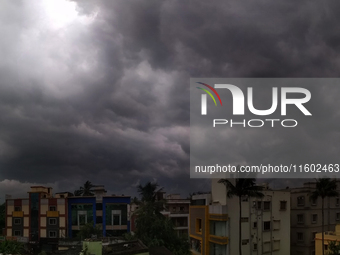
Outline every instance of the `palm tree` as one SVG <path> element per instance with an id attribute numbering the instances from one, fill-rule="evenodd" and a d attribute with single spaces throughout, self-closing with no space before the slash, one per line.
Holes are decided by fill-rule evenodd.
<path id="1" fill-rule="evenodd" d="M 144 206 L 152 210 L 152 213 L 158 214 L 158 216 L 163 209 L 164 207 L 164 200 L 158 200 L 157 195 L 157 190 L 157 189 L 159 185 L 156 183 L 154 183 L 149 182 L 143 186 L 141 185 L 138 186 L 138 193 L 139 193 L 141 197 L 141 201 L 136 202 L 143 207 Z M 158 191 L 160 191 L 163 189 L 159 189 Z"/>
<path id="2" fill-rule="evenodd" d="M 73 195 L 76 196 L 81 196 L 82 194 L 81 186 L 80 188 L 74 191 Z"/>
<path id="3" fill-rule="evenodd" d="M 316 185 L 316 190 L 311 194 L 310 199 L 314 200 L 318 198 L 319 197 L 321 197 L 322 201 L 322 244 L 324 244 L 324 199 L 327 197 L 334 197 L 339 195 L 340 194 L 336 191 L 337 187 L 336 180 L 332 180 L 329 178 L 321 178 L 317 180 Z M 324 255 L 324 245 L 322 245 L 322 255 Z"/>
<path id="4" fill-rule="evenodd" d="M 82 191 L 82 196 L 93 196 L 94 194 L 91 190 L 94 186 L 90 181 L 86 181 L 83 187 L 80 187 L 81 193 Z"/>
<path id="5" fill-rule="evenodd" d="M 237 196 L 239 200 L 239 255 L 242 255 L 241 240 L 242 237 L 241 230 L 242 205 L 241 200 L 242 202 L 242 197 L 246 196 L 247 197 L 252 197 L 261 198 L 265 195 L 261 192 L 264 188 L 256 185 L 256 179 L 254 178 L 236 178 L 235 180 L 235 184 L 231 181 L 227 179 L 221 179 L 217 182 L 222 183 L 226 186 L 227 190 L 227 196 L 228 198 L 232 198 L 233 196 Z"/>

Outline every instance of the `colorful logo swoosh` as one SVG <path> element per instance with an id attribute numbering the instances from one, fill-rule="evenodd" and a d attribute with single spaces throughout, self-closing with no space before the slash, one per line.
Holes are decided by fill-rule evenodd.
<path id="1" fill-rule="evenodd" d="M 205 86 L 214 92 L 214 93 L 218 98 L 221 105 L 222 107 L 222 102 L 220 97 L 216 90 L 214 88 L 207 84 L 200 82 L 196 82 L 198 83 L 204 86 Z M 197 88 L 202 90 L 206 92 L 206 93 L 210 95 L 210 96 L 213 100 L 215 104 L 216 107 L 217 105 L 216 101 L 214 97 L 208 90 L 198 87 Z"/>

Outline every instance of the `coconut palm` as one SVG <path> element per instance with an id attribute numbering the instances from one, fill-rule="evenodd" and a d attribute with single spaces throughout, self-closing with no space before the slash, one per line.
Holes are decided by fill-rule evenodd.
<path id="1" fill-rule="evenodd" d="M 82 196 L 92 196 L 95 194 L 90 190 L 95 186 L 89 181 L 87 181 L 85 182 L 83 187 L 80 187 L 80 189 L 82 192 Z"/>
<path id="2" fill-rule="evenodd" d="M 221 179 L 217 182 L 222 183 L 226 186 L 227 190 L 227 196 L 228 198 L 232 198 L 233 196 L 237 196 L 239 200 L 239 255 L 242 255 L 242 249 L 241 240 L 242 236 L 241 229 L 242 205 L 241 200 L 242 202 L 242 197 L 246 196 L 247 197 L 253 197 L 260 198 L 264 196 L 265 195 L 261 192 L 264 188 L 256 185 L 256 179 L 254 178 L 236 178 L 234 182 L 230 180 L 226 179 Z"/>
<path id="3" fill-rule="evenodd" d="M 337 187 L 336 180 L 332 180 L 329 178 L 319 178 L 316 183 L 316 187 L 315 191 L 311 193 L 310 199 L 314 200 L 318 198 L 319 197 L 321 197 L 322 203 L 322 208 L 321 206 L 322 212 L 322 244 L 324 243 L 324 199 L 327 197 L 335 197 L 339 195 L 340 194 L 336 191 Z M 324 245 L 322 245 L 322 251 L 322 255 L 324 255 Z"/>

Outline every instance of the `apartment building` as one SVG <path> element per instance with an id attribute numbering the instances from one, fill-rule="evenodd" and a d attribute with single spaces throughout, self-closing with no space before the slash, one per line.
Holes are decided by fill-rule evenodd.
<path id="1" fill-rule="evenodd" d="M 238 197 L 228 198 L 226 187 L 213 178 L 211 197 L 207 194 L 199 198 L 194 196 L 193 201 L 194 205 L 190 206 L 190 224 L 189 228 L 191 249 L 192 254 L 230 255 L 239 253 L 239 202 Z M 288 237 L 290 236 L 290 195 L 289 191 L 273 191 L 268 189 L 263 191 L 265 196 L 261 199 L 246 197 L 242 198 L 241 226 L 242 230 L 241 242 L 243 254 L 266 254 L 283 255 L 290 254 L 290 241 Z M 209 196 L 211 199 L 208 204 Z M 195 201 L 197 198 L 200 202 Z"/>
<path id="2" fill-rule="evenodd" d="M 29 192 L 29 198 L 19 199 L 6 199 L 6 227 L 5 232 L 7 236 L 15 236 L 27 241 L 36 242 L 43 238 L 58 238 L 75 237 L 83 225 L 91 222 L 101 228 L 103 232 L 103 236 L 118 236 L 130 231 L 130 197 L 122 195 L 120 196 L 113 195 L 108 197 L 103 186 L 96 186 L 93 190 L 94 196 L 82 197 L 84 196 L 74 197 L 70 192 L 63 192 L 57 193 L 53 196 L 51 187 L 33 186 Z"/>
<path id="3" fill-rule="evenodd" d="M 36 242 L 41 238 L 59 238 L 66 237 L 66 205 L 67 203 L 66 198 L 61 198 L 60 196 L 54 197 L 52 195 L 52 188 L 40 186 L 32 186 L 29 192 L 29 199 L 6 199 L 6 235 L 9 236 L 23 237 L 32 242 Z"/>
<path id="4" fill-rule="evenodd" d="M 310 198 L 311 193 L 316 189 L 316 182 L 307 182 L 301 187 L 291 189 L 291 250 L 293 255 L 312 255 L 316 254 L 315 245 L 315 241 L 316 233 L 322 232 L 322 223 L 321 198 L 312 201 Z M 331 231 L 335 229 L 336 224 L 340 223 L 340 201 L 339 197 L 334 197 L 330 198 L 325 198 L 324 203 L 324 231 Z M 338 192 L 340 192 L 340 182 L 337 182 Z"/>
<path id="5" fill-rule="evenodd" d="M 174 229 L 177 231 L 178 236 L 188 236 L 189 232 L 188 226 L 189 218 L 189 212 L 190 200 L 188 199 L 182 199 L 180 195 L 178 194 L 171 194 L 166 196 L 166 211 L 169 212 L 167 215 L 172 221 L 174 225 Z"/>

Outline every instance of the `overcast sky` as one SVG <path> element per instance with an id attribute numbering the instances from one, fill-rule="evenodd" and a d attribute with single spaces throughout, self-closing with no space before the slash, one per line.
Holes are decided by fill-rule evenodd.
<path id="1" fill-rule="evenodd" d="M 84 0 L 75 1 L 53 0 L 18 1 L 6 0 L 0 2 L 0 76 L 0 194 L 8 193 L 14 196 L 24 196 L 31 184 L 42 184 L 54 187 L 54 191 L 73 191 L 88 179 L 95 184 L 104 184 L 111 194 L 136 195 L 136 185 L 156 180 L 169 193 L 180 193 L 185 196 L 190 192 L 209 190 L 209 180 L 190 180 L 189 172 L 189 78 L 195 77 L 338 77 L 340 68 L 339 8 L 340 1 L 287 1 L 281 2 L 265 0 L 241 2 L 236 0 L 227 1 L 190 1 L 156 0 L 122 1 Z"/>

